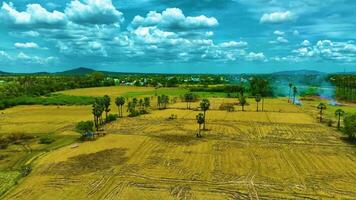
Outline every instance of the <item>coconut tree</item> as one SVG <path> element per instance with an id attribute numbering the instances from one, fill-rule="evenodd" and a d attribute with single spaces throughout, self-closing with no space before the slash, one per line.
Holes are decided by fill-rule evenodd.
<path id="1" fill-rule="evenodd" d="M 291 93 L 293 85 L 292 83 L 289 83 L 289 89 L 288 102 L 289 104 L 291 97 Z"/>
<path id="2" fill-rule="evenodd" d="M 110 108 L 111 100 L 109 96 L 108 95 L 104 95 L 103 100 L 104 109 L 105 113 L 105 120 L 107 119 L 108 113 L 109 111 L 110 113 Z"/>
<path id="3" fill-rule="evenodd" d="M 324 103 L 320 103 L 317 107 L 317 109 L 319 109 L 320 122 L 322 122 L 322 121 L 323 117 L 322 119 L 323 111 L 324 110 L 326 109 L 326 105 Z"/>
<path id="4" fill-rule="evenodd" d="M 340 129 L 341 121 L 341 117 L 344 116 L 345 113 L 346 112 L 341 109 L 337 109 L 335 112 L 335 116 L 339 117 L 338 118 L 337 128 Z"/>
<path id="5" fill-rule="evenodd" d="M 125 105 L 125 98 L 121 96 L 122 97 L 117 97 L 115 100 L 115 104 L 116 104 L 118 108 L 119 116 L 122 117 L 123 115 L 123 110 L 122 112 L 123 108 L 122 110 L 124 103 Z"/>
<path id="6" fill-rule="evenodd" d="M 262 95 L 258 94 L 255 96 L 255 100 L 257 104 L 257 108 L 256 110 L 258 113 L 259 109 L 259 103 L 261 100 L 261 96 Z"/>
<path id="7" fill-rule="evenodd" d="M 298 90 L 296 86 L 294 86 L 293 89 L 293 104 L 295 104 L 296 96 L 298 92 Z"/>
<path id="8" fill-rule="evenodd" d="M 196 119 L 199 126 L 199 131 L 198 129 L 197 137 L 201 137 L 201 125 L 205 123 L 205 118 L 204 114 L 200 113 L 196 116 Z"/>
<path id="9" fill-rule="evenodd" d="M 203 128 L 205 131 L 206 127 L 206 111 L 209 110 L 210 106 L 210 101 L 207 99 L 203 99 L 200 103 L 200 107 L 204 114 L 204 121 Z"/>

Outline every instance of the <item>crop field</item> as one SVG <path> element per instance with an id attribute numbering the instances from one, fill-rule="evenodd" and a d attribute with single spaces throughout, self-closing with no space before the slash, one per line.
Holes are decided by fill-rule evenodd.
<path id="1" fill-rule="evenodd" d="M 186 109 L 186 104 L 182 102 L 171 104 L 167 110 L 154 110 L 149 114 L 133 118 L 125 117 L 103 127 L 107 135 L 94 141 L 72 144 L 47 153 L 40 156 L 33 162 L 34 166 L 33 171 L 2 198 L 7 199 L 127 199 L 307 199 L 351 199 L 356 197 L 356 147 L 339 139 L 341 134 L 334 129 L 318 123 L 304 108 L 288 104 L 285 99 L 265 99 L 265 112 L 256 112 L 256 104 L 251 98 L 243 113 L 238 105 L 235 112 L 229 112 L 218 110 L 221 103 L 234 103 L 237 99 L 211 98 L 211 109 L 207 113 L 207 130 L 202 132 L 203 138 L 196 138 L 198 127 L 195 118 L 199 111 Z M 2 129 L 21 130 L 14 124 L 23 122 L 35 122 L 53 124 L 51 128 L 43 128 L 41 132 L 59 132 L 72 129 L 74 121 L 90 119 L 90 106 L 64 107 L 48 109 L 26 106 L 4 110 L 8 118 L 2 119 L 2 123 L 12 124 Z M 87 91 L 78 90 L 66 91 L 65 94 L 97 96 L 85 89 Z M 30 113 L 34 113 L 32 118 L 21 117 L 19 113 Z M 27 131 L 41 133 L 34 124 Z M 106 90 L 102 92 L 111 96 L 122 94 Z M 11 115 L 15 115 L 18 113 L 17 121 L 11 120 Z M 167 119 L 173 114 L 177 115 L 177 119 Z M 155 94 L 148 91 L 138 91 L 150 95 Z M 191 108 L 196 108 L 199 103 L 193 103 Z M 8 178 L 4 175 L 0 175 L 0 180 Z M 46 119 L 45 114 L 53 116 Z M 356 107 L 350 106 L 350 111 Z M 123 91 L 127 94 L 131 91 Z"/>

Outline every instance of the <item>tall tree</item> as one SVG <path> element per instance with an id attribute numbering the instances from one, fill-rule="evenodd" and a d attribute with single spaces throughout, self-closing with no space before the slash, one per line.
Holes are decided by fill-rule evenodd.
<path id="1" fill-rule="evenodd" d="M 205 123 L 205 118 L 203 114 L 201 113 L 199 113 L 196 117 L 197 122 L 199 126 L 199 131 L 198 129 L 197 137 L 201 137 L 201 125 Z"/>
<path id="2" fill-rule="evenodd" d="M 319 109 L 319 113 L 320 121 L 321 123 L 323 119 L 323 110 L 326 110 L 326 105 L 323 103 L 319 103 L 319 106 L 318 104 L 317 109 Z"/>
<path id="3" fill-rule="evenodd" d="M 125 98 L 121 96 L 119 98 L 118 96 L 115 100 L 115 104 L 117 105 L 119 113 L 119 116 L 122 117 L 123 115 L 123 106 L 125 103 Z"/>
<path id="4" fill-rule="evenodd" d="M 298 92 L 298 90 L 296 86 L 294 86 L 293 89 L 293 104 L 295 104 L 296 96 Z"/>
<path id="5" fill-rule="evenodd" d="M 340 129 L 341 125 L 341 117 L 344 116 L 345 113 L 346 112 L 341 109 L 337 109 L 335 112 L 335 116 L 339 117 L 338 118 L 337 128 Z"/>
<path id="6" fill-rule="evenodd" d="M 261 95 L 259 94 L 258 93 L 255 97 L 255 102 L 256 100 L 257 108 L 256 110 L 258 113 L 259 109 L 259 103 L 261 100 Z"/>
<path id="7" fill-rule="evenodd" d="M 95 98 L 94 101 L 92 108 L 92 113 L 94 117 L 94 124 L 97 131 L 99 130 L 99 124 L 100 126 L 99 120 L 101 117 L 104 111 L 104 106 L 102 98 Z"/>
<path id="8" fill-rule="evenodd" d="M 246 111 L 244 109 L 244 105 L 245 106 L 247 102 L 245 96 L 241 95 L 239 97 L 239 102 L 242 108 L 242 111 Z"/>
<path id="9" fill-rule="evenodd" d="M 293 85 L 292 83 L 289 83 L 289 89 L 288 102 L 289 104 L 291 97 L 291 93 Z"/>
<path id="10" fill-rule="evenodd" d="M 210 105 L 210 101 L 207 99 L 203 99 L 200 103 L 200 107 L 204 114 L 204 121 L 203 128 L 205 131 L 206 127 L 206 113 L 208 109 L 209 111 Z"/>
<path id="11" fill-rule="evenodd" d="M 109 96 L 108 95 L 104 95 L 103 100 L 104 109 L 105 113 L 105 120 L 107 119 L 108 113 L 109 111 L 110 113 L 110 108 L 111 100 Z"/>
<path id="12" fill-rule="evenodd" d="M 145 97 L 144 100 L 144 105 L 145 109 L 147 109 L 151 106 L 151 102 L 149 97 Z"/>

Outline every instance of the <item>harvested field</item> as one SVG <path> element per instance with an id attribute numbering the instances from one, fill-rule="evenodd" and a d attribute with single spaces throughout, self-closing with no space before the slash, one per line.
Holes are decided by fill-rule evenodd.
<path id="1" fill-rule="evenodd" d="M 196 138 L 197 126 L 195 119 L 196 111 L 179 108 L 157 111 L 135 118 L 123 118 L 106 126 L 105 130 L 110 134 L 95 141 L 82 143 L 75 149 L 68 146 L 47 154 L 36 162 L 33 172 L 17 187 L 5 196 L 5 199 L 201 199 L 306 199 L 334 198 L 345 199 L 355 197 L 356 177 L 356 150 L 354 146 L 340 140 L 340 134 L 332 129 L 316 122 L 313 117 L 294 106 L 277 100 L 267 100 L 265 109 L 277 109 L 280 103 L 282 112 L 255 112 L 252 107 L 245 112 L 231 112 L 212 110 L 207 112 L 207 131 L 203 131 L 203 138 Z M 172 114 L 176 114 L 179 119 L 171 120 L 167 119 Z"/>

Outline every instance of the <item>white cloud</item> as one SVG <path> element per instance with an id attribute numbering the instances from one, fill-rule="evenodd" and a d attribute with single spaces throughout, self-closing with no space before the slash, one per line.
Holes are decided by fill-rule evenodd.
<path id="1" fill-rule="evenodd" d="M 356 45 L 352 44 L 346 44 L 343 49 L 346 51 L 353 52 L 355 52 L 356 54 Z"/>
<path id="2" fill-rule="evenodd" d="M 15 43 L 14 46 L 18 48 L 27 48 L 31 49 L 29 48 L 35 49 L 40 47 L 35 43 L 33 42 L 27 42 L 25 43 Z"/>
<path id="3" fill-rule="evenodd" d="M 119 24 L 123 22 L 123 14 L 115 8 L 111 0 L 73 0 L 66 6 L 65 13 L 71 21 L 81 24 L 112 24 L 117 23 Z"/>
<path id="4" fill-rule="evenodd" d="M 288 43 L 289 41 L 283 37 L 277 37 L 276 41 L 278 41 L 280 43 Z"/>
<path id="5" fill-rule="evenodd" d="M 293 33 L 294 36 L 299 36 L 300 34 L 298 30 L 294 30 Z"/>
<path id="6" fill-rule="evenodd" d="M 266 57 L 265 56 L 262 52 L 260 53 L 251 52 L 245 56 L 246 60 L 251 61 L 266 61 Z"/>
<path id="7" fill-rule="evenodd" d="M 17 60 L 23 61 L 24 62 L 34 64 L 40 64 L 42 65 L 51 63 L 59 61 L 58 60 L 58 58 L 56 57 L 51 56 L 44 58 L 36 56 L 30 56 L 22 52 L 20 52 L 17 56 Z"/>
<path id="8" fill-rule="evenodd" d="M 131 23 L 132 27 L 135 28 L 140 26 L 144 27 L 153 26 L 157 26 L 162 28 L 177 29 L 199 29 L 213 27 L 218 25 L 218 21 L 213 17 L 207 17 L 203 15 L 193 17 L 188 16 L 187 18 L 179 8 L 168 8 L 161 13 L 157 13 L 156 11 L 151 11 L 147 14 L 145 18 L 140 16 L 136 16 Z"/>
<path id="9" fill-rule="evenodd" d="M 310 46 L 310 42 L 308 40 L 304 40 L 301 44 L 301 46 Z"/>
<path id="10" fill-rule="evenodd" d="M 65 21 L 65 17 L 64 13 L 59 12 L 55 10 L 52 12 L 47 11 L 47 10 L 40 5 L 38 4 L 28 4 L 26 7 L 26 11 L 21 11 L 23 12 L 17 11 L 14 7 L 12 3 L 7 4 L 6 2 L 3 2 L 0 12 L 0 17 L 4 19 L 6 23 L 10 23 L 12 25 L 22 26 L 25 25 L 34 25 L 43 26 L 56 25 L 63 24 Z"/>
<path id="11" fill-rule="evenodd" d="M 0 58 L 0 62 L 2 59 L 1 58 L 5 58 L 6 59 L 11 60 L 12 58 L 9 54 L 4 51 L 0 51 Z"/>
<path id="12" fill-rule="evenodd" d="M 284 11 L 286 12 L 280 12 L 266 13 L 260 18 L 260 22 L 263 23 L 280 23 L 293 20 L 295 19 L 295 17 L 293 13 L 289 11 Z"/>
<path id="13" fill-rule="evenodd" d="M 286 33 L 278 30 L 277 30 L 273 32 L 275 35 L 282 36 Z"/>
<path id="14" fill-rule="evenodd" d="M 40 35 L 39 32 L 35 31 L 25 31 L 27 32 L 23 32 L 22 35 L 32 37 L 38 37 Z"/>
<path id="15" fill-rule="evenodd" d="M 227 42 L 224 42 L 219 44 L 219 46 L 224 48 L 231 47 L 245 47 L 249 44 L 247 42 L 241 41 L 235 42 L 237 41 L 231 41 Z"/>

